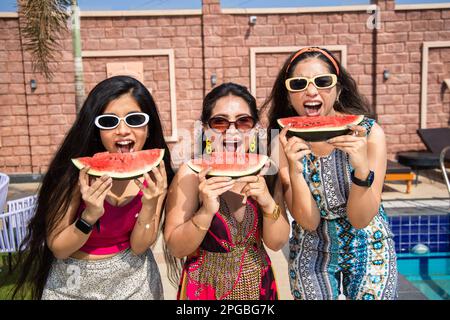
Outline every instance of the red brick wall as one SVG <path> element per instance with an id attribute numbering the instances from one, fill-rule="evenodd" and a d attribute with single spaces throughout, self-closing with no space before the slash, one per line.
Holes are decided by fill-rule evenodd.
<path id="1" fill-rule="evenodd" d="M 420 116 L 422 45 L 424 41 L 450 41 L 450 10 L 392 11 L 394 1 L 385 1 L 386 5 L 380 1 L 381 8 L 386 10 L 381 13 L 382 29 L 378 32 L 377 43 L 377 83 L 377 109 L 379 116 L 379 121 L 385 131 L 388 143 L 388 151 L 392 159 L 396 152 L 421 149 L 425 148 L 415 131 L 419 128 Z M 448 97 L 448 89 L 441 98 L 438 88 L 437 78 L 443 79 L 446 70 L 447 77 L 450 77 L 448 70 L 450 63 L 447 56 L 440 56 L 440 52 L 449 52 L 450 48 L 444 49 L 431 49 L 429 57 L 427 127 L 449 126 Z M 382 77 L 383 69 L 388 69 L 391 73 L 391 77 L 385 82 Z"/>
<path id="2" fill-rule="evenodd" d="M 0 170 L 8 172 L 19 170 L 27 172 L 31 172 L 29 133 L 27 119 L 27 110 L 25 100 L 24 71 L 22 61 L 22 53 L 17 19 L 0 19 L 0 123 Z"/>
<path id="3" fill-rule="evenodd" d="M 175 59 L 177 114 L 177 128 L 191 130 L 194 121 L 200 117 L 202 98 L 212 87 L 210 80 L 212 74 L 217 75 L 217 83 L 233 81 L 250 87 L 250 47 L 347 45 L 347 68 L 370 103 L 375 102 L 379 122 L 387 136 L 389 157 L 394 158 L 397 151 L 425 148 L 416 134 L 419 124 L 422 47 L 423 41 L 450 41 L 450 9 L 394 11 L 394 0 L 377 0 L 381 10 L 381 29 L 374 31 L 365 26 L 370 14 L 364 11 L 353 12 L 284 14 L 257 14 L 257 23 L 253 27 L 248 24 L 248 15 L 221 14 L 220 0 L 203 0 L 203 14 L 190 16 L 106 17 L 85 17 L 81 19 L 82 50 L 121 50 L 174 49 Z M 45 173 L 46 166 L 75 118 L 72 46 L 69 35 L 64 35 L 61 45 L 60 55 L 55 63 L 56 67 L 53 81 L 47 81 L 32 70 L 30 55 L 23 50 L 19 36 L 18 19 L 0 17 L 0 172 Z M 144 65 L 144 82 L 151 89 L 161 114 L 166 134 L 171 135 L 168 56 L 155 57 L 83 58 L 86 92 L 106 76 L 106 63 L 116 61 L 142 61 Z M 428 127 L 449 126 L 449 89 L 442 86 L 443 79 L 450 78 L 450 48 L 432 48 L 429 53 L 428 96 Z M 262 53 L 256 55 L 256 98 L 260 105 L 270 92 L 273 81 L 288 53 Z M 37 79 L 38 89 L 32 93 L 28 85 L 31 79 Z M 387 81 L 382 78 L 383 69 L 388 69 L 392 75 Z"/>
<path id="4" fill-rule="evenodd" d="M 201 29 L 201 16 L 189 16 L 187 17 L 151 17 L 101 18 L 82 18 L 81 23 L 83 50 L 95 51 L 124 50 L 174 49 L 175 61 L 177 124 L 179 129 L 191 129 L 193 119 L 199 119 L 203 94 L 203 67 Z M 171 119 L 170 114 L 171 108 L 169 74 L 169 61 L 167 56 L 137 57 L 106 58 L 84 58 L 83 63 L 85 75 L 86 92 L 92 89 L 94 85 L 106 77 L 106 63 L 113 62 L 142 61 L 144 66 L 144 83 L 151 92 L 159 110 L 163 125 L 164 131 L 167 136 L 171 135 Z"/>

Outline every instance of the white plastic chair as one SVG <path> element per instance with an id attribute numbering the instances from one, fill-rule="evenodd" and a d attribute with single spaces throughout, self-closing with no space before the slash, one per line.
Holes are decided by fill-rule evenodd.
<path id="1" fill-rule="evenodd" d="M 11 271 L 11 253 L 19 251 L 21 244 L 27 233 L 27 227 L 30 220 L 34 214 L 36 207 L 37 195 L 33 195 L 15 200 L 7 201 L 7 208 L 4 214 L 0 214 L 0 253 L 9 253 L 9 267 Z"/>
<path id="2" fill-rule="evenodd" d="M 0 173 L 0 213 L 2 213 L 6 202 L 8 192 L 9 182 L 9 176 L 3 173 Z"/>

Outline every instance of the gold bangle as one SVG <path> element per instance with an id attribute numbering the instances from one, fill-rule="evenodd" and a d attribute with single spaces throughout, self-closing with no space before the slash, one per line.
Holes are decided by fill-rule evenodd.
<path id="1" fill-rule="evenodd" d="M 207 228 L 201 226 L 197 224 L 194 220 L 194 217 L 196 216 L 194 216 L 190 219 L 194 226 L 198 229 L 204 231 L 208 231 L 209 229 L 209 227 Z"/>
<path id="2" fill-rule="evenodd" d="M 275 205 L 274 209 L 272 213 L 269 213 L 263 212 L 263 216 L 270 219 L 275 220 L 277 220 L 279 217 L 281 213 L 281 210 L 277 203 L 275 203 Z"/>

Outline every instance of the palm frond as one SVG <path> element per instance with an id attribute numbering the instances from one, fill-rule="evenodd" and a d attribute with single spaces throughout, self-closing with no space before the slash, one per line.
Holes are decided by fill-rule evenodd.
<path id="1" fill-rule="evenodd" d="M 25 41 L 24 46 L 32 55 L 32 63 L 34 71 L 42 72 L 47 79 L 51 79 L 53 72 L 49 62 L 55 61 L 58 51 L 61 47 L 60 41 L 62 32 L 67 31 L 67 20 L 69 16 L 66 10 L 70 4 L 70 0 L 19 0 L 19 10 L 24 18 L 24 26 L 22 30 Z"/>

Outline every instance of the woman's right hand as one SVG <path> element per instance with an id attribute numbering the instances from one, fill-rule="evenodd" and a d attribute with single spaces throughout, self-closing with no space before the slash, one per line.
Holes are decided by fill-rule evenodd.
<path id="1" fill-rule="evenodd" d="M 83 219 L 85 219 L 90 223 L 95 223 L 104 213 L 104 201 L 108 193 L 112 186 L 112 180 L 109 176 L 105 175 L 97 179 L 90 185 L 90 179 L 87 173 L 90 168 L 87 166 L 80 170 L 79 177 L 79 182 L 81 197 L 87 207 L 83 213 Z"/>
<path id="2" fill-rule="evenodd" d="M 208 168 L 201 171 L 198 176 L 200 184 L 199 185 L 199 194 L 200 202 L 206 212 L 212 215 L 216 213 L 219 209 L 220 205 L 219 196 L 232 188 L 234 184 L 234 180 L 229 177 L 214 177 L 207 179 L 206 178 L 207 173 L 212 169 Z"/>
<path id="3" fill-rule="evenodd" d="M 286 135 L 288 130 L 289 130 L 289 126 L 285 126 L 281 131 L 279 135 L 279 138 L 281 145 L 288 160 L 289 168 L 291 173 L 301 174 L 303 172 L 303 168 L 302 161 L 298 161 L 305 156 L 311 153 L 310 147 L 305 141 L 298 137 L 292 137 L 287 139 Z"/>

